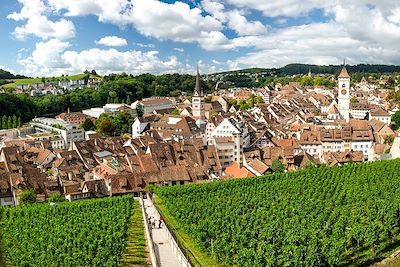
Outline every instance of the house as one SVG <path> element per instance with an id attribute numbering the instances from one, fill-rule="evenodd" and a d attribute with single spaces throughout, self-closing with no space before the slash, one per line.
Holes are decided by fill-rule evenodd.
<path id="1" fill-rule="evenodd" d="M 150 122 L 150 130 L 154 130 L 158 132 L 159 136 L 160 136 L 165 140 L 172 140 L 187 139 L 192 138 L 201 137 L 202 135 L 200 128 L 196 125 L 196 121 L 191 117 L 187 116 L 174 115 L 164 114 L 159 120 Z"/>
<path id="2" fill-rule="evenodd" d="M 82 124 L 87 118 L 91 119 L 94 123 L 95 122 L 95 118 L 87 115 L 80 112 L 69 112 L 65 113 L 62 113 L 56 116 L 56 119 L 61 120 L 68 123 Z"/>
<path id="3" fill-rule="evenodd" d="M 352 132 L 351 133 L 351 150 L 354 151 L 359 151 L 363 152 L 365 160 L 372 160 L 372 147 L 374 139 L 372 128 L 368 123 L 368 121 L 362 120 L 350 120 L 349 124 L 351 128 Z"/>
<path id="4" fill-rule="evenodd" d="M 154 115 L 149 115 L 151 116 L 137 117 L 136 117 L 134 122 L 132 125 L 132 137 L 135 138 L 140 136 L 146 131 L 150 129 L 150 123 L 159 120 L 159 117 Z"/>
<path id="5" fill-rule="evenodd" d="M 370 105 L 367 103 L 361 102 L 357 102 L 359 103 L 351 103 L 350 106 L 350 113 L 353 119 L 365 119 L 370 110 Z"/>
<path id="6" fill-rule="evenodd" d="M 172 110 L 176 107 L 175 102 L 169 99 L 170 98 L 160 97 L 154 97 L 150 98 L 147 98 L 143 99 L 137 103 L 137 109 L 141 110 L 142 114 L 153 114 L 158 111 L 163 110 Z"/>
<path id="7" fill-rule="evenodd" d="M 243 178 L 252 177 L 257 176 L 249 170 L 249 169 L 244 166 L 240 167 L 240 166 L 237 162 L 233 162 L 228 166 L 226 167 L 224 172 L 225 174 L 224 179 Z"/>
<path id="8" fill-rule="evenodd" d="M 137 112 L 136 108 L 132 108 L 132 107 L 126 104 L 122 103 L 121 104 L 117 103 L 109 103 L 100 108 L 93 108 L 87 109 L 82 111 L 82 113 L 88 116 L 95 118 L 99 118 L 101 114 L 105 113 L 108 114 L 115 116 L 117 114 L 121 112 L 125 112 L 129 113 L 133 118 L 137 117 Z"/>
<path id="9" fill-rule="evenodd" d="M 8 173 L 4 162 L 0 162 L 0 203 L 1 207 L 8 206 L 13 206 L 14 204 L 14 200 L 11 187 L 10 180 L 10 174 Z"/>
<path id="10" fill-rule="evenodd" d="M 393 138 L 396 136 L 396 132 L 391 129 L 387 124 L 381 121 L 376 119 L 373 119 L 369 121 L 369 124 L 372 128 L 375 140 L 376 143 L 381 144 L 385 143 L 385 142 L 388 137 L 388 136 L 392 136 Z"/>
<path id="11" fill-rule="evenodd" d="M 323 161 L 330 166 L 343 165 L 349 163 L 359 163 L 364 161 L 364 155 L 362 151 L 346 151 L 344 152 L 325 152 L 323 156 Z"/>
<path id="12" fill-rule="evenodd" d="M 376 107 L 370 110 L 369 120 L 371 120 L 375 119 L 384 123 L 388 125 L 390 125 L 391 121 L 391 116 L 388 111 L 387 111 L 380 107 Z"/>
<path id="13" fill-rule="evenodd" d="M 322 150 L 321 133 L 318 131 L 305 131 L 300 135 L 300 139 L 299 143 L 302 149 L 309 154 L 319 159 L 321 159 L 322 155 Z"/>
<path id="14" fill-rule="evenodd" d="M 242 159 L 243 149 L 245 145 L 245 141 L 246 139 L 246 146 L 250 145 L 250 139 L 247 128 L 242 123 L 238 123 L 235 119 L 231 118 L 224 118 L 224 120 L 220 123 L 215 128 L 211 133 L 211 144 L 215 145 L 217 149 L 222 166 L 225 167 L 233 162 L 237 162 L 240 166 L 242 163 Z"/>
<path id="15" fill-rule="evenodd" d="M 74 124 L 51 118 L 39 117 L 40 118 L 35 118 L 31 121 L 31 125 L 37 132 L 42 133 L 55 133 L 59 134 L 62 138 L 65 144 L 65 148 L 69 148 L 72 142 L 86 139 L 84 135 L 85 130 L 81 128 Z"/>

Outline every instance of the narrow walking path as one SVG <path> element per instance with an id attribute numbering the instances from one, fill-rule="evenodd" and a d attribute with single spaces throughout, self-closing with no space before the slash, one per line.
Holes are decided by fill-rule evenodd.
<path id="1" fill-rule="evenodd" d="M 145 208 L 147 219 L 151 217 L 155 218 L 156 222 L 155 227 L 151 229 L 151 235 L 153 239 L 155 246 L 155 250 L 158 260 L 160 267 L 178 267 L 182 266 L 178 259 L 178 257 L 175 253 L 168 239 L 168 235 L 166 231 L 165 225 L 162 225 L 161 228 L 158 228 L 158 221 L 160 220 L 160 216 L 150 199 L 144 199 L 143 201 Z"/>

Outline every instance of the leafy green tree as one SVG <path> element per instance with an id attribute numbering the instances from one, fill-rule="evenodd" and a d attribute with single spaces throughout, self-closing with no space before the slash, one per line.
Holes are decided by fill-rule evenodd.
<path id="1" fill-rule="evenodd" d="M 17 121 L 17 125 L 18 127 L 22 127 L 22 124 L 21 117 L 18 117 Z"/>
<path id="2" fill-rule="evenodd" d="M 28 189 L 24 190 L 18 195 L 20 203 L 23 204 L 31 204 L 36 202 L 36 194 L 34 190 L 35 189 Z"/>
<path id="3" fill-rule="evenodd" d="M 14 128 L 18 127 L 18 120 L 16 115 L 14 114 L 12 117 L 12 127 Z"/>
<path id="4" fill-rule="evenodd" d="M 396 130 L 400 128 L 400 111 L 396 111 L 392 116 L 391 118 L 392 124 L 393 122 L 394 129 L 396 129 Z"/>
<path id="5" fill-rule="evenodd" d="M 130 95 L 128 93 L 126 100 L 126 104 L 131 105 L 132 103 Z"/>
<path id="6" fill-rule="evenodd" d="M 9 129 L 13 128 L 12 117 L 10 116 L 8 116 L 7 123 L 7 128 Z"/>
<path id="7" fill-rule="evenodd" d="M 272 161 L 271 169 L 275 172 L 280 173 L 284 172 L 286 168 L 285 167 L 285 166 L 281 161 L 279 158 L 277 158 Z"/>
<path id="8" fill-rule="evenodd" d="M 264 98 L 262 96 L 258 96 L 256 97 L 256 101 L 259 105 L 260 104 L 264 103 Z"/>
<path id="9" fill-rule="evenodd" d="M 172 115 L 179 115 L 180 113 L 179 109 L 177 108 L 176 108 L 169 113 Z"/>
<path id="10" fill-rule="evenodd" d="M 111 118 L 114 126 L 115 126 L 115 129 L 116 133 L 122 134 L 125 133 L 131 133 L 131 128 L 134 121 L 134 119 L 130 113 L 126 112 L 120 112 L 115 115 L 115 116 Z"/>
<path id="11" fill-rule="evenodd" d="M 7 129 L 8 127 L 7 120 L 7 116 L 5 115 L 2 116 L 1 124 L 1 128 L 3 129 Z"/>
<path id="12" fill-rule="evenodd" d="M 81 128 L 82 128 L 86 131 L 96 130 L 95 129 L 96 127 L 92 120 L 93 119 L 87 118 L 86 118 L 84 122 L 81 124 Z"/>
<path id="13" fill-rule="evenodd" d="M 313 78 L 308 76 L 306 76 L 302 78 L 300 82 L 301 85 L 304 86 L 311 86 L 315 83 L 313 83 Z"/>
<path id="14" fill-rule="evenodd" d="M 110 116 L 110 115 L 104 113 L 100 115 L 100 116 L 96 121 L 96 128 L 97 132 L 103 135 L 108 136 L 114 136 L 116 131 L 116 127 L 113 122 Z"/>
<path id="15" fill-rule="evenodd" d="M 66 200 L 64 196 L 59 193 L 52 193 L 54 194 L 50 194 L 48 198 L 47 197 L 48 202 L 65 202 Z"/>
<path id="16" fill-rule="evenodd" d="M 392 145 L 394 141 L 394 139 L 393 135 L 389 135 L 385 137 L 384 140 L 384 144 L 387 144 Z"/>

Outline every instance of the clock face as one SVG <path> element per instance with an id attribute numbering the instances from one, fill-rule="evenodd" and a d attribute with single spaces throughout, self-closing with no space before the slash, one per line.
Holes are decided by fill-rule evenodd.
<path id="1" fill-rule="evenodd" d="M 341 91 L 342 95 L 346 95 L 347 92 L 346 89 L 342 89 Z"/>

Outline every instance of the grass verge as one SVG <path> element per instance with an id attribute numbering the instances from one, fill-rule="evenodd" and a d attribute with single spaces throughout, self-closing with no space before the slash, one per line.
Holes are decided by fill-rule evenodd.
<path id="1" fill-rule="evenodd" d="M 219 263 L 209 255 L 203 252 L 199 247 L 187 233 L 181 228 L 176 220 L 168 210 L 165 206 L 160 198 L 154 195 L 153 201 L 156 206 L 163 217 L 165 222 L 177 241 L 181 248 L 184 252 L 193 266 L 224 266 Z"/>
<path id="2" fill-rule="evenodd" d="M 144 229 L 143 218 L 140 205 L 137 201 L 134 201 L 132 214 L 130 220 L 130 224 L 128 229 L 127 246 L 122 256 L 121 262 L 123 266 L 148 266 L 148 257 L 146 247 L 146 243 Z"/>

